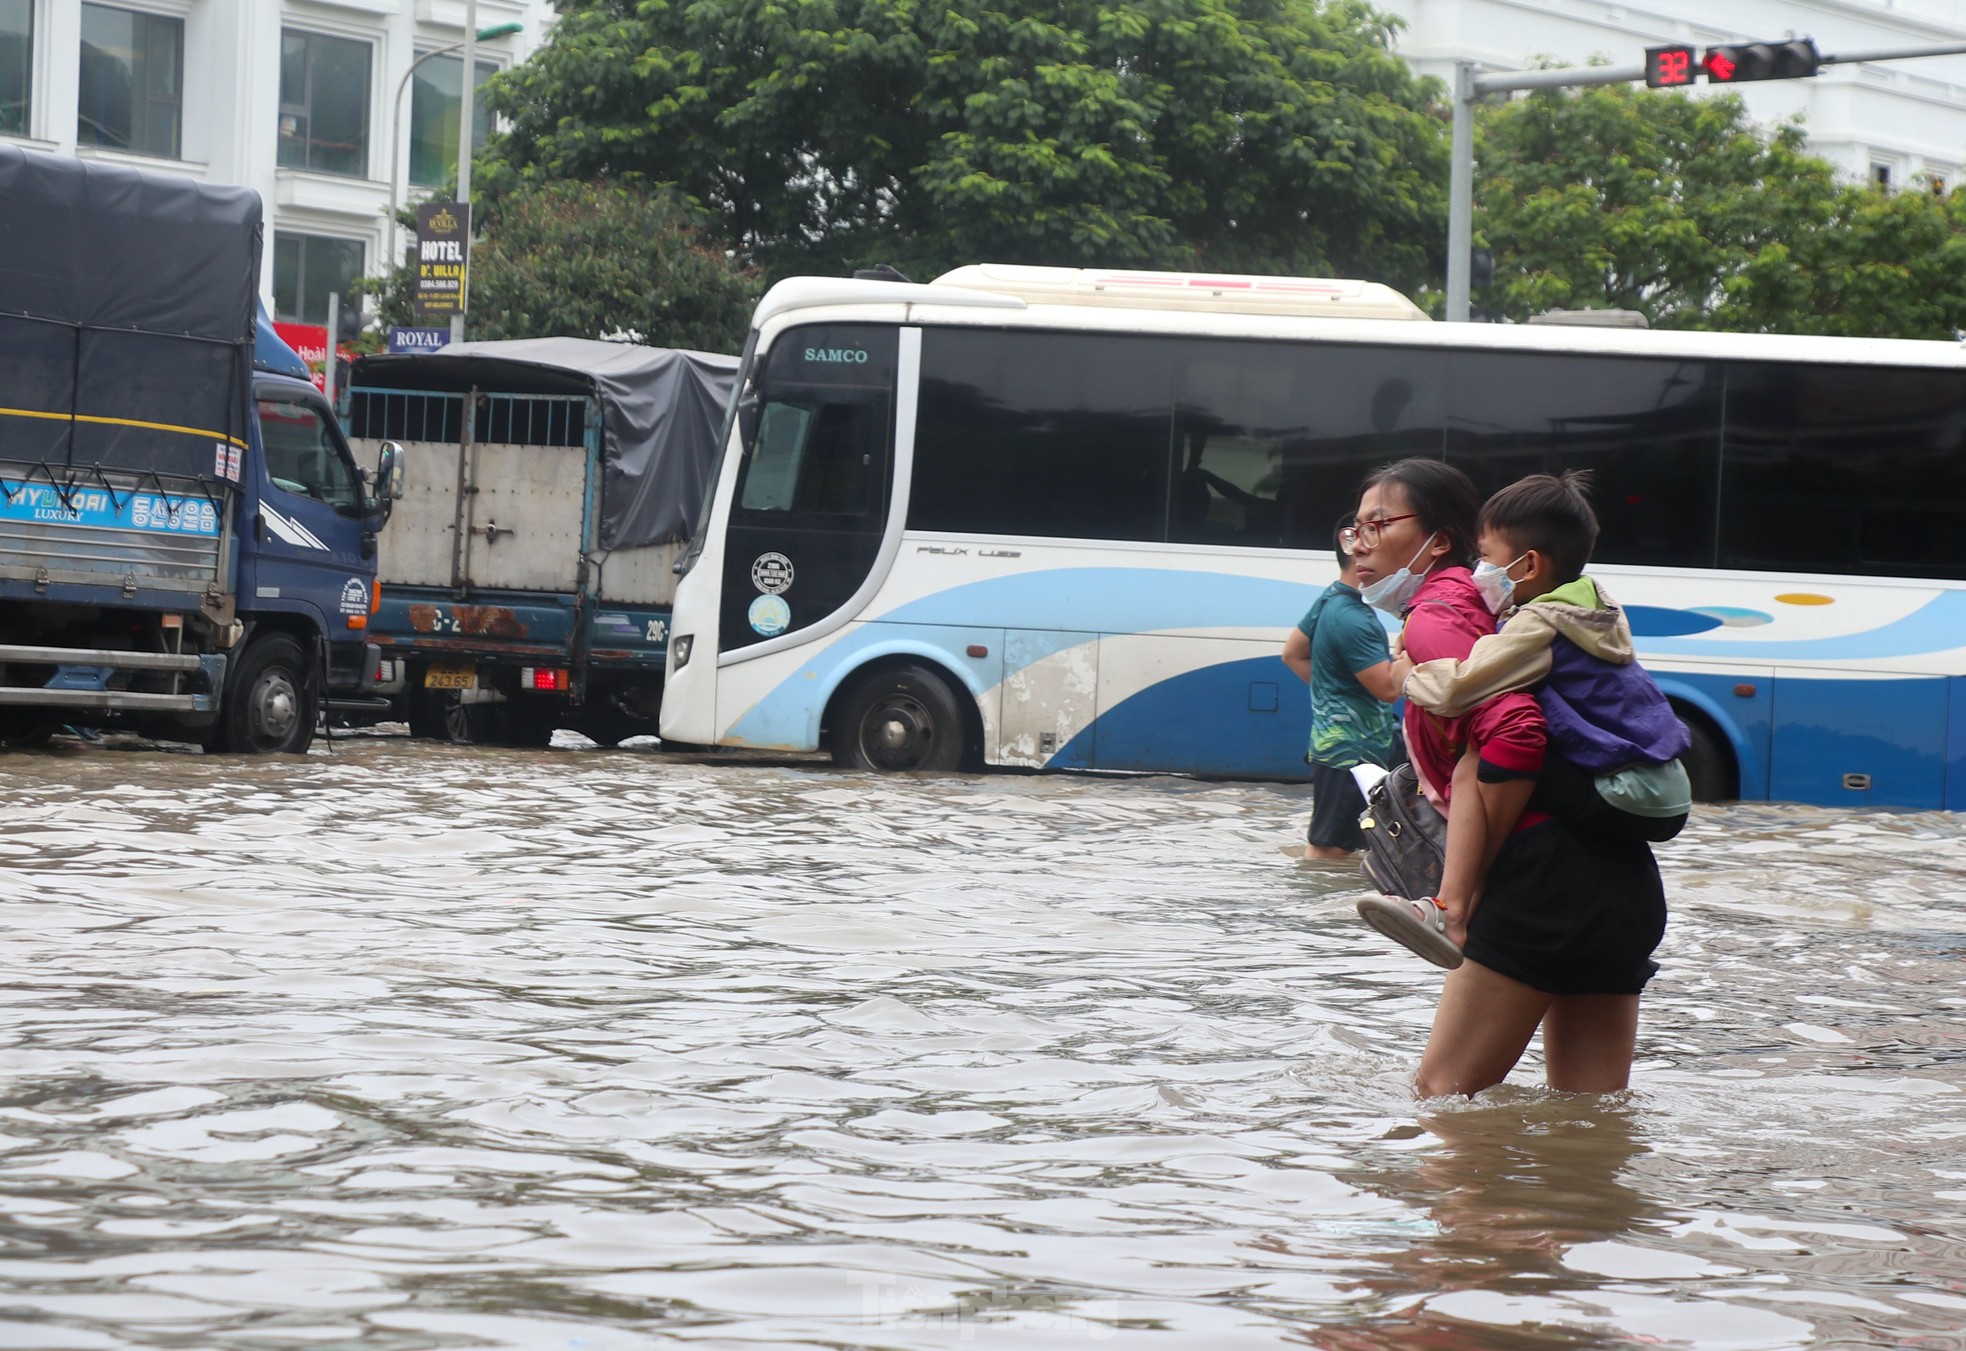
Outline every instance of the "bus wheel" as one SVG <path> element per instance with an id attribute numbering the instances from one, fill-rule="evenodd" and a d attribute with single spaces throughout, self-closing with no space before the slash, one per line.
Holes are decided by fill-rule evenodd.
<path id="1" fill-rule="evenodd" d="M 1697 802 L 1718 802 L 1732 800 L 1737 796 L 1731 758 L 1716 737 L 1700 720 L 1682 717 L 1691 737 L 1691 748 L 1681 760 L 1689 775 L 1692 799 Z"/>
<path id="2" fill-rule="evenodd" d="M 962 710 L 946 682 L 923 667 L 910 665 L 882 670 L 865 677 L 849 689 L 838 704 L 829 739 L 834 762 L 844 767 L 881 772 L 956 770 L 962 757 L 964 729 Z"/>
<path id="3" fill-rule="evenodd" d="M 317 705 L 310 688 L 308 662 L 301 644 L 286 633 L 268 633 L 251 642 L 228 683 L 224 707 L 219 719 L 217 744 L 227 752 L 249 754 L 306 752 L 314 735 Z"/>

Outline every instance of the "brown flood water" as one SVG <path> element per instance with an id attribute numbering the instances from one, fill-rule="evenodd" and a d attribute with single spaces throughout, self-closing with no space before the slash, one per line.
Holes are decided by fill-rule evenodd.
<path id="1" fill-rule="evenodd" d="M 1175 1348 L 1966 1347 L 1966 817 L 1747 806 L 1705 810 L 1661 856 L 1673 908 L 1629 1094 L 1570 1098 L 1541 1091 L 1535 1061 L 1474 1103 L 1416 1102 L 1408 1089 L 1439 975 L 1357 923 L 1352 869 L 1293 862 L 1307 803 L 1281 786 L 1014 775 L 884 780 L 809 765 L 677 760 L 654 750 L 501 752 L 367 736 L 300 759 L 251 761 L 95 745 L 0 755 L 0 1348 L 207 1348 L 1074 1347 L 1108 1343 Z"/>

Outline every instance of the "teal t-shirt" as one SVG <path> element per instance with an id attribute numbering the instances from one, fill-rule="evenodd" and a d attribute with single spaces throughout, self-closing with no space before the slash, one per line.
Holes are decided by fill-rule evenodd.
<path id="1" fill-rule="evenodd" d="M 1385 628 L 1354 587 L 1335 581 L 1319 596 L 1297 627 L 1310 638 L 1312 669 L 1309 691 L 1312 715 L 1308 760 L 1334 768 L 1349 768 L 1364 762 L 1390 768 L 1398 722 L 1392 706 L 1381 702 L 1358 682 L 1355 674 L 1389 660 L 1390 653 Z"/>

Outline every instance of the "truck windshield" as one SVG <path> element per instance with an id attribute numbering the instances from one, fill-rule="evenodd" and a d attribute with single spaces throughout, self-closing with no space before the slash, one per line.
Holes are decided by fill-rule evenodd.
<path id="1" fill-rule="evenodd" d="M 302 401 L 262 398 L 258 402 L 259 421 L 268 474 L 276 488 L 325 503 L 344 515 L 359 516 L 361 503 L 354 469 L 343 451 L 325 413 Z"/>

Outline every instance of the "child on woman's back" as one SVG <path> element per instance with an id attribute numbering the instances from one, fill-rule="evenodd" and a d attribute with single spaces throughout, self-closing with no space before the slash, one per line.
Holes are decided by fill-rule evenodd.
<path id="1" fill-rule="evenodd" d="M 1596 541 L 1598 524 L 1584 492 L 1587 474 L 1527 477 L 1493 495 L 1479 513 L 1476 585 L 1503 628 L 1477 641 L 1466 660 L 1441 659 L 1411 667 L 1403 694 L 1414 707 L 1452 719 L 1503 694 L 1535 687 L 1548 729 L 1547 755 L 1526 804 L 1585 831 L 1653 841 L 1669 839 L 1683 826 L 1690 806 L 1690 782 L 1678 760 L 1690 747 L 1690 735 L 1657 686 L 1633 657 L 1631 633 L 1623 612 L 1583 571 Z M 1502 790 L 1515 775 L 1483 762 L 1469 777 L 1483 805 L 1471 824 L 1450 830 L 1440 897 L 1361 902 L 1361 913 L 1381 930 L 1439 964 L 1453 966 L 1460 958 L 1446 932 L 1450 914 L 1461 932 L 1477 903 L 1486 863 L 1525 805 L 1521 789 Z"/>

